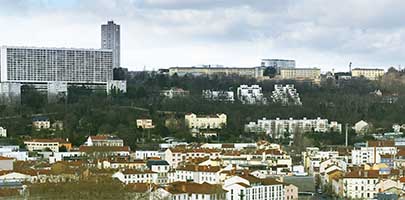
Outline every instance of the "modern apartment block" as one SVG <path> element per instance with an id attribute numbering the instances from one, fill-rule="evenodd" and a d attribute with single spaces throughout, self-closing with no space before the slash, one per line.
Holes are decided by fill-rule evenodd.
<path id="1" fill-rule="evenodd" d="M 290 105 L 302 105 L 301 98 L 300 100 L 299 94 L 294 87 L 294 85 L 290 85 L 288 84 L 284 86 L 282 85 L 277 84 L 274 86 L 274 90 L 271 97 L 274 103 L 282 103 L 280 104 L 285 106 Z"/>
<path id="2" fill-rule="evenodd" d="M 112 50 L 113 54 L 113 67 L 115 68 L 119 68 L 120 66 L 120 25 L 116 24 L 112 21 L 108 21 L 107 24 L 103 24 L 101 27 L 101 48 L 104 49 L 108 49 Z"/>
<path id="3" fill-rule="evenodd" d="M 340 123 L 334 122 L 328 123 L 328 119 L 323 119 L 319 118 L 315 119 L 309 119 L 305 118 L 301 119 L 282 119 L 278 118 L 274 119 L 268 119 L 264 118 L 259 120 L 256 122 L 251 122 L 245 125 L 245 132 L 262 132 L 266 133 L 270 135 L 274 138 L 278 138 L 283 137 L 284 133 L 291 133 L 290 137 L 292 137 L 294 133 L 299 132 L 323 132 L 321 133 L 332 131 L 337 132 L 341 132 L 342 128 Z"/>
<path id="4" fill-rule="evenodd" d="M 230 102 L 234 102 L 235 101 L 234 96 L 234 92 L 232 91 L 223 91 L 207 90 L 203 90 L 202 93 L 203 98 L 207 100 L 214 101 Z"/>
<path id="5" fill-rule="evenodd" d="M 267 99 L 263 96 L 262 89 L 259 85 L 254 85 L 250 86 L 246 85 L 239 85 L 241 86 L 237 88 L 237 96 L 240 101 L 244 104 L 265 104 L 267 103 Z"/>

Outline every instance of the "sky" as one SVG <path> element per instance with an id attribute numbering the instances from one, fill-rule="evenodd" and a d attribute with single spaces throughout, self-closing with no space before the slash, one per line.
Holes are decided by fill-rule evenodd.
<path id="1" fill-rule="evenodd" d="M 353 67 L 376 67 L 380 68 L 405 67 L 405 1 L 400 0 L 192 0 L 0 0 L 0 45 L 55 47 L 100 48 L 100 25 L 112 20 L 121 25 L 121 66 L 134 70 L 152 70 L 177 66 L 193 66 L 205 64 L 218 64 L 231 67 L 251 67 L 260 65 L 260 59 L 265 58 L 295 59 L 298 67 L 318 67 L 325 71 L 335 69 L 335 71 L 347 71 L 349 63 L 353 62 Z"/>

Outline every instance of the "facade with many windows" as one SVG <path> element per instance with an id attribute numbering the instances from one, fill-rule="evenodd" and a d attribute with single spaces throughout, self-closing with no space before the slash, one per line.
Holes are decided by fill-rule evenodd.
<path id="1" fill-rule="evenodd" d="M 112 50 L 79 49 L 59 48 L 25 47 L 13 47 L 3 46 L 1 48 L 0 77 L 0 82 L 36 83 L 43 83 L 59 81 L 70 83 L 81 83 L 85 84 L 90 83 L 100 83 L 104 84 L 113 79 L 112 54 Z"/>

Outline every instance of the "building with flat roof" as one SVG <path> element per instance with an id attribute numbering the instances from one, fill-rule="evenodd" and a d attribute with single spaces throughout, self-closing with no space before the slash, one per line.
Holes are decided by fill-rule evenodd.
<path id="1" fill-rule="evenodd" d="M 0 49 L 0 82 L 27 83 L 36 84 L 34 83 L 64 82 L 78 84 L 105 84 L 113 78 L 112 50 L 104 49 L 84 49 L 62 48 L 28 47 L 20 47 L 2 46 Z"/>
<path id="2" fill-rule="evenodd" d="M 172 76 L 176 74 L 179 76 L 190 75 L 199 76 L 204 75 L 209 76 L 213 75 L 217 75 L 232 76 L 230 75 L 239 76 L 243 76 L 257 78 L 261 78 L 263 77 L 264 69 L 263 67 L 240 68 L 236 67 L 221 67 L 223 66 L 215 67 L 207 66 L 204 66 L 200 67 L 173 67 L 169 68 L 169 75 Z"/>
<path id="3" fill-rule="evenodd" d="M 352 77 L 356 77 L 358 78 L 363 77 L 370 80 L 377 80 L 382 77 L 385 73 L 384 69 L 380 69 L 374 68 L 376 69 L 366 68 L 356 68 L 352 70 Z"/>
<path id="4" fill-rule="evenodd" d="M 283 68 L 281 69 L 280 70 L 280 75 L 276 77 L 283 80 L 290 80 L 305 81 L 320 82 L 321 70 L 317 68 Z"/>
<path id="5" fill-rule="evenodd" d="M 120 66 L 120 25 L 114 23 L 114 21 L 109 21 L 105 24 L 101 25 L 101 48 L 104 49 L 108 49 L 112 50 L 113 67 L 115 68 L 119 68 Z"/>

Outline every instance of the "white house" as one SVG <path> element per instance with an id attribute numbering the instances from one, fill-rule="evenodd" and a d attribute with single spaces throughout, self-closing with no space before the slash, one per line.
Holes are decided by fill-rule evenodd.
<path id="1" fill-rule="evenodd" d="M 248 174 L 245 174 L 240 176 L 233 176 L 226 180 L 223 186 L 224 189 L 228 191 L 226 199 L 251 199 L 251 200 L 255 199 L 259 200 L 260 199 L 285 200 L 285 193 L 286 193 L 284 184 L 272 178 L 260 179 Z"/>
<path id="2" fill-rule="evenodd" d="M 154 157 L 154 158 L 159 157 L 161 156 L 159 155 L 161 155 L 159 151 L 149 150 L 136 150 L 135 153 L 135 159 L 142 159 L 142 160 Z M 133 154 L 130 155 L 133 156 Z"/>
<path id="3" fill-rule="evenodd" d="M 156 127 L 153 124 L 153 123 L 152 119 L 138 119 L 136 120 L 137 128 L 148 129 L 152 129 Z"/>
<path id="4" fill-rule="evenodd" d="M 204 182 L 212 184 L 219 184 L 220 182 L 220 173 L 222 169 L 221 167 L 217 166 L 208 166 L 190 165 L 186 165 L 188 166 L 183 166 L 176 169 L 174 175 L 173 174 L 172 180 L 168 180 L 171 182 L 184 181 L 192 181 L 196 183 L 204 183 Z"/>

